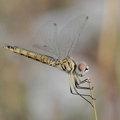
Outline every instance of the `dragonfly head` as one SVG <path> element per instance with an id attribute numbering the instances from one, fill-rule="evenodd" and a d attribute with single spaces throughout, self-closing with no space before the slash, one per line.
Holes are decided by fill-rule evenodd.
<path id="1" fill-rule="evenodd" d="M 77 64 L 75 71 L 77 75 L 79 75 L 81 77 L 85 75 L 89 70 L 89 68 L 85 62 L 80 62 L 82 63 Z"/>

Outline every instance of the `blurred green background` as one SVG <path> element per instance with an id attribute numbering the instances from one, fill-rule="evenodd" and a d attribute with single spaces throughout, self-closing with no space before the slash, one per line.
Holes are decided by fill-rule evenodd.
<path id="1" fill-rule="evenodd" d="M 41 24 L 45 23 L 47 21 L 52 20 L 59 24 L 59 30 L 71 20 L 77 16 L 81 14 L 85 14 L 89 16 L 87 24 L 82 32 L 81 36 L 76 48 L 72 54 L 72 56 L 77 62 L 84 61 L 87 63 L 90 68 L 90 72 L 85 76 L 91 78 L 92 84 L 94 87 L 94 95 L 96 99 L 96 105 L 98 117 L 99 120 L 120 120 L 120 113 L 119 115 L 120 108 L 120 64 L 120 23 L 120 16 L 119 14 L 120 10 L 119 6 L 120 2 L 119 0 L 25 0 L 0 0 L 0 42 L 8 44 L 17 46 L 28 49 L 33 50 L 32 46 L 35 40 L 35 35 Z M 81 97 L 72 95 L 69 90 L 68 76 L 67 74 L 56 69 L 32 60 L 4 50 L 3 50 L 1 46 L 0 51 L 0 120 L 94 120 L 93 108 L 85 101 Z"/>

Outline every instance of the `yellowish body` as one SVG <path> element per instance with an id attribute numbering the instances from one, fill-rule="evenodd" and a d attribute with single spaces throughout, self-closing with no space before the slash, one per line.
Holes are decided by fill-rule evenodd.
<path id="1" fill-rule="evenodd" d="M 56 67 L 68 73 L 73 73 L 75 69 L 76 64 L 75 64 L 74 60 L 70 58 L 60 59 L 56 59 L 50 56 L 45 55 L 33 52 L 28 50 L 22 49 L 16 46 L 12 47 L 13 46 L 8 46 L 8 45 L 4 47 L 4 49 L 9 50 L 15 53 L 18 53 L 19 54 L 35 60 L 36 60 L 45 64 L 47 64 L 53 67 Z"/>
<path id="2" fill-rule="evenodd" d="M 89 90 L 94 88 L 85 87 L 82 87 L 79 85 L 86 82 L 90 79 L 86 79 L 82 81 L 79 78 L 80 75 L 82 78 L 84 71 L 85 73 L 88 69 L 88 67 L 86 66 L 87 65 L 82 63 L 78 65 L 78 68 L 77 66 L 73 59 L 72 59 L 69 57 L 68 57 L 64 59 L 56 59 L 50 56 L 37 53 L 24 49 L 22 49 L 16 46 L 11 46 L 7 45 L 3 47 L 5 48 L 3 49 L 9 50 L 13 52 L 27 57 L 43 63 L 45 64 L 49 64 L 47 65 L 58 68 L 68 73 L 70 78 L 69 81 L 70 79 L 70 92 L 73 94 L 78 95 L 80 96 L 88 102 L 93 106 L 91 102 L 87 100 L 84 96 L 88 96 L 92 98 L 93 99 L 91 95 L 87 95 L 81 94 L 76 90 L 79 89 L 85 89 Z M 75 94 L 72 89 L 72 88 L 73 86 L 73 88 L 75 92 Z M 80 73 L 81 71 L 81 74 L 78 73 L 78 69 Z M 74 80 L 74 83 L 73 80 L 71 78 L 75 79 Z"/>

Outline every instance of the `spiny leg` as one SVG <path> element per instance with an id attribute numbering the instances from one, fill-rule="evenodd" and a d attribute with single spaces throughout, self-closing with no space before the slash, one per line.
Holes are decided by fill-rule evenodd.
<path id="1" fill-rule="evenodd" d="M 89 79 L 90 78 L 88 78 L 84 80 L 80 80 L 79 76 L 75 74 L 73 75 L 76 77 L 78 85 L 82 84 L 87 82 L 88 84 Z"/>
<path id="2" fill-rule="evenodd" d="M 86 87 L 82 87 L 77 84 L 76 83 L 77 80 L 75 76 L 73 75 L 75 83 L 75 90 L 76 88 L 79 89 L 92 90 L 94 88 Z M 95 98 L 94 98 L 90 95 L 80 94 L 84 96 L 89 96 L 91 99 L 96 100 Z M 73 84 L 74 86 L 74 83 Z"/>
<path id="3" fill-rule="evenodd" d="M 79 76 L 75 74 L 74 75 L 76 78 L 78 82 L 79 80 L 79 84 L 82 84 L 87 82 L 88 84 L 89 82 L 89 78 L 88 78 L 84 80 L 80 80 Z"/>
<path id="4" fill-rule="evenodd" d="M 83 80 L 82 82 L 76 74 L 73 75 L 74 79 L 76 88 L 80 89 L 93 90 L 93 86 L 92 88 L 88 87 L 83 87 L 79 85 L 86 82 L 88 82 L 89 79 L 87 79 Z"/>
<path id="5" fill-rule="evenodd" d="M 78 90 L 77 93 L 75 89 L 76 89 L 76 87 L 74 88 L 74 85 L 73 87 L 74 89 L 76 93 L 75 93 L 73 92 L 71 86 L 70 88 L 70 92 L 75 95 L 87 96 L 94 100 L 97 100 L 94 98 L 90 95 L 82 94 L 78 93 Z"/>
<path id="6" fill-rule="evenodd" d="M 92 98 L 90 95 L 80 94 L 76 89 L 74 85 L 73 87 L 76 93 L 71 92 L 72 94 L 81 96 L 84 100 L 85 100 L 93 107 L 92 103 L 84 97 L 82 96 L 88 96 Z"/>
<path id="7" fill-rule="evenodd" d="M 83 96 L 91 96 L 89 95 L 80 94 L 75 87 L 75 86 L 72 79 L 72 75 L 69 75 L 69 81 L 70 87 L 70 91 L 72 94 L 81 96 L 82 98 L 90 104 L 91 104 L 92 108 L 93 107 L 92 103 Z M 73 86 L 74 89 L 76 93 L 75 94 L 72 90 L 72 88 Z M 71 86 L 71 82 L 72 84 L 72 87 Z"/>
<path id="8" fill-rule="evenodd" d="M 74 76 L 73 74 L 75 86 L 78 90 L 79 89 L 92 90 L 93 90 L 93 86 L 92 88 L 88 87 L 81 87 L 79 83 L 78 82 L 77 83 L 78 79 L 77 80 L 78 76 L 74 74 Z M 85 95 L 83 96 L 88 96 L 92 98 L 93 100 L 97 100 L 90 95 Z M 83 81 L 88 80 L 89 80 L 90 79 L 86 79 Z M 86 81 L 88 82 L 90 81 Z"/>

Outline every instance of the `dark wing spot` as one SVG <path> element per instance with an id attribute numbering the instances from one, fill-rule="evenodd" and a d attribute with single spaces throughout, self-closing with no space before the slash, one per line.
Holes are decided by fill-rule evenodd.
<path id="1" fill-rule="evenodd" d="M 55 24 L 54 22 L 54 26 L 57 26 L 56 22 Z"/>
<path id="2" fill-rule="evenodd" d="M 88 19 L 88 16 L 85 18 Z"/>
<path id="3" fill-rule="evenodd" d="M 44 45 L 42 46 L 46 47 L 48 46 Z"/>

